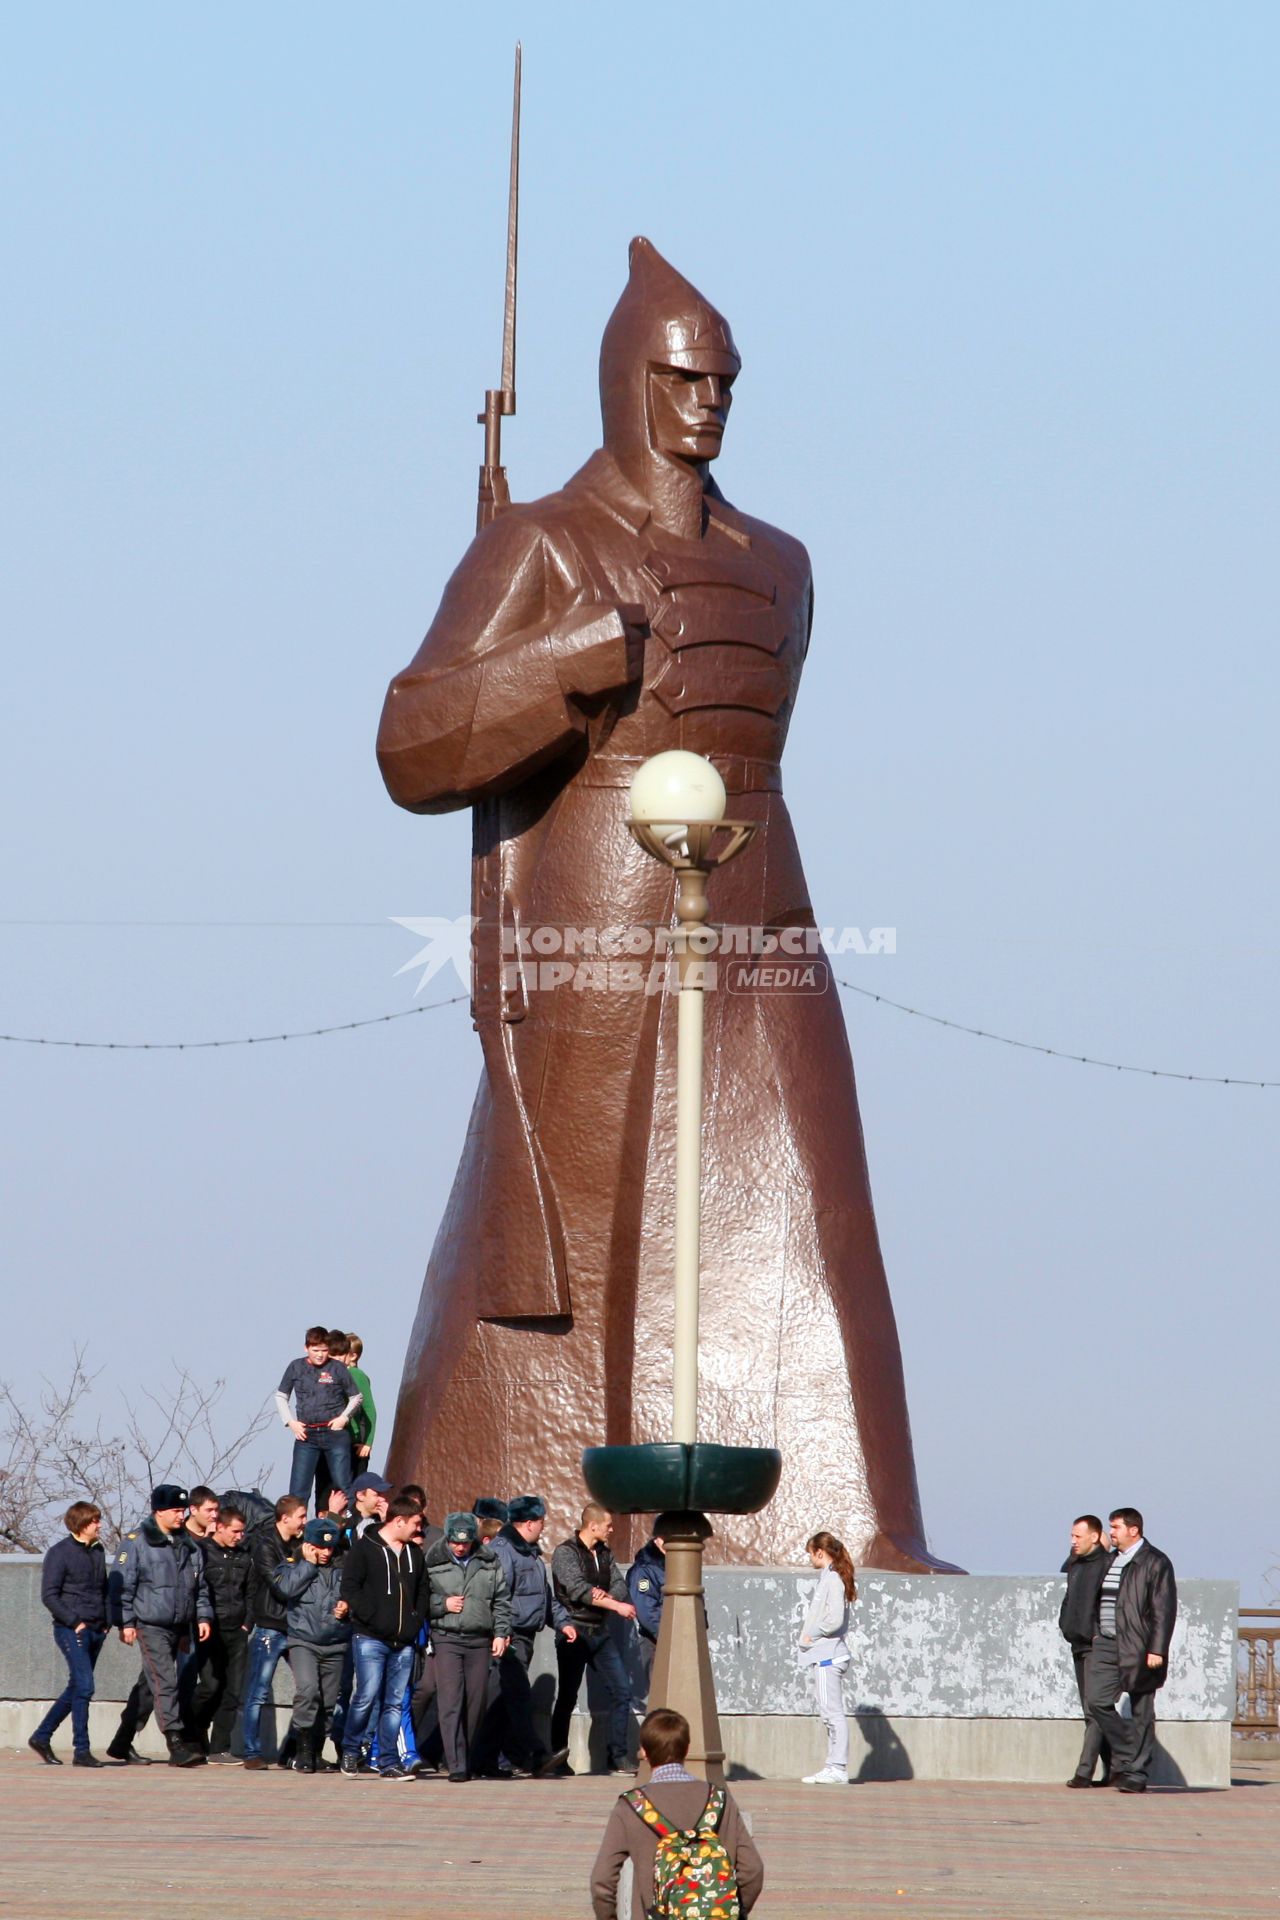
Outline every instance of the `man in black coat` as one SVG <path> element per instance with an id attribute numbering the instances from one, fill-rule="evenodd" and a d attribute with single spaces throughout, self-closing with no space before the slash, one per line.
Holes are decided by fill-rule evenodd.
<path id="1" fill-rule="evenodd" d="M 1113 1549 L 1100 1586 L 1098 1624 L 1087 1661 L 1086 1680 L 1088 1712 L 1111 1747 L 1120 1792 L 1145 1792 L 1154 1748 L 1155 1694 L 1167 1679 L 1169 1650 L 1177 1614 L 1176 1580 L 1170 1559 L 1144 1539 L 1142 1514 L 1134 1508 L 1121 1508 L 1109 1515 Z M 1116 1701 L 1123 1691 L 1130 1695 L 1132 1717 L 1126 1720 L 1117 1712 Z"/>
<path id="2" fill-rule="evenodd" d="M 282 1566 L 300 1559 L 301 1537 L 306 1520 L 306 1505 L 300 1496 L 286 1495 L 275 1502 L 274 1519 L 255 1529 L 247 1538 L 251 1565 L 248 1587 L 249 1639 L 241 1725 L 245 1769 L 261 1771 L 269 1765 L 262 1751 L 262 1715 L 272 1701 L 273 1676 L 287 1645 L 287 1623 L 284 1602 L 272 1584 L 272 1576 Z"/>
<path id="3" fill-rule="evenodd" d="M 253 1570 L 250 1554 L 245 1544 L 246 1518 L 236 1507 L 224 1505 L 207 1539 L 202 1542 L 206 1576 L 214 1611 L 213 1635 L 194 1651 L 183 1676 L 188 1701 L 187 1722 L 211 1761 L 231 1763 L 231 1735 L 241 1707 L 249 1641 L 248 1622 L 250 1578 Z"/>
<path id="4" fill-rule="evenodd" d="M 1095 1514 L 1079 1515 L 1071 1527 L 1071 1551 L 1061 1570 L 1067 1577 L 1067 1589 L 1059 1615 L 1060 1630 L 1071 1649 L 1077 1686 L 1085 1723 L 1085 1735 L 1076 1770 L 1067 1784 L 1071 1789 L 1111 1784 L 1111 1748 L 1087 1709 L 1086 1662 L 1097 1628 L 1100 1587 L 1111 1557 L 1102 1544 L 1102 1522 Z M 1103 1777 L 1095 1782 L 1093 1778 L 1096 1762 L 1102 1757 Z"/>

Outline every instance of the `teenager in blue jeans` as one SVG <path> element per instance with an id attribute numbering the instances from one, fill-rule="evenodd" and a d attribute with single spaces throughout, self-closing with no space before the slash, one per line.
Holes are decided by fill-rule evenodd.
<path id="1" fill-rule="evenodd" d="M 73 1765 L 98 1768 L 104 1764 L 90 1752 L 89 1707 L 95 1688 L 94 1668 L 107 1636 L 107 1575 L 104 1549 L 99 1540 L 102 1511 L 90 1502 L 78 1501 L 69 1507 L 63 1519 L 69 1536 L 49 1549 L 42 1567 L 41 1601 L 52 1616 L 55 1642 L 69 1665 L 69 1682 L 29 1739 L 28 1745 L 49 1765 L 63 1764 L 51 1747 L 52 1735 L 69 1714 L 72 1720 Z"/>
<path id="2" fill-rule="evenodd" d="M 426 1618 L 427 1586 L 424 1555 L 413 1539 L 421 1520 L 417 1502 L 400 1496 L 389 1503 L 384 1523 L 355 1540 L 344 1560 L 341 1596 L 348 1604 L 352 1630 L 353 1692 L 342 1730 L 341 1770 L 348 1778 L 359 1771 L 361 1747 L 377 1728 L 379 1778 L 406 1782 L 415 1776 L 400 1763 L 397 1747 L 404 1696 L 413 1668 L 414 1644 Z"/>
<path id="3" fill-rule="evenodd" d="M 352 1477 L 352 1443 L 349 1425 L 351 1415 L 360 1407 L 362 1396 L 343 1363 L 330 1356 L 328 1328 L 316 1326 L 307 1330 L 305 1355 L 288 1363 L 275 1396 L 283 1424 L 293 1433 L 295 1442 L 291 1471 L 290 1493 L 306 1502 L 310 1499 L 322 1454 L 327 1464 L 329 1485 L 350 1493 Z M 290 1396 L 294 1403 L 294 1412 L 290 1413 Z"/>
<path id="4" fill-rule="evenodd" d="M 301 1558 L 301 1538 L 306 1521 L 306 1506 L 298 1496 L 285 1495 L 276 1502 L 274 1518 L 255 1529 L 248 1542 L 252 1568 L 249 1585 L 250 1622 L 242 1717 L 243 1764 L 247 1770 L 264 1770 L 268 1764 L 261 1750 L 261 1716 L 272 1696 L 272 1683 L 277 1665 L 285 1653 L 288 1635 L 285 1602 L 273 1584 L 272 1575 L 282 1566 Z"/>

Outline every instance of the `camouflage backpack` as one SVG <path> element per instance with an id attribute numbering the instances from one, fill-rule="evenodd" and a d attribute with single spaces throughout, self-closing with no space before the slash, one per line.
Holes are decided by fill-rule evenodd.
<path id="1" fill-rule="evenodd" d="M 655 1837 L 654 1903 L 645 1910 L 650 1920 L 740 1920 L 741 1912 L 735 1871 L 718 1831 L 725 1809 L 725 1789 L 714 1787 L 694 1828 L 687 1831 L 669 1826 L 641 1789 L 633 1789 L 623 1797 Z"/>

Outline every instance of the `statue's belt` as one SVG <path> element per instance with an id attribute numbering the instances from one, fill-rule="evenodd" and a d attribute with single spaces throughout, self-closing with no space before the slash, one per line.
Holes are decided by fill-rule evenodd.
<path id="1" fill-rule="evenodd" d="M 715 764 L 724 781 L 727 792 L 733 794 L 782 791 L 781 770 L 777 762 L 738 755 L 716 753 Z M 601 753 L 591 757 L 576 776 L 574 784 L 585 788 L 624 789 L 629 787 L 635 773 L 648 756 L 644 755 L 629 756 Z"/>

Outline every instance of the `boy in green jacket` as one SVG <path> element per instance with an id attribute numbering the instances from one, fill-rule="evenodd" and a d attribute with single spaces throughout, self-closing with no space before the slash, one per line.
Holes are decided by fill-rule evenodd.
<path id="1" fill-rule="evenodd" d="M 360 1336 L 347 1332 L 345 1352 L 340 1356 L 362 1397 L 361 1404 L 354 1413 L 350 1423 L 354 1459 L 360 1464 L 360 1471 L 370 1458 L 376 1426 L 376 1409 L 368 1377 L 361 1367 L 363 1344 Z"/>

